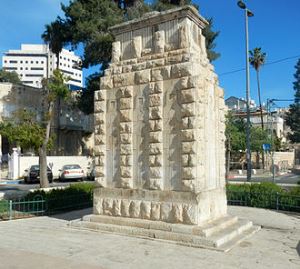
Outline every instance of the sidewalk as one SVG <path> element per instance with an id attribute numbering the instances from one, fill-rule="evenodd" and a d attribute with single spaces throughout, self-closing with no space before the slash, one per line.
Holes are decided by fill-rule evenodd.
<path id="1" fill-rule="evenodd" d="M 181 246 L 161 241 L 122 236 L 114 234 L 77 230 L 67 227 L 68 221 L 90 213 L 91 209 L 50 217 L 42 217 L 5 222 L 0 222 L 0 268 L 61 269 L 65 268 L 82 269 L 105 269 L 148 269 L 159 268 L 163 269 L 218 268 L 249 268 L 253 269 L 268 268 L 300 268 L 300 215 L 292 215 L 261 209 L 242 207 L 229 207 L 229 213 L 253 220 L 255 224 L 262 225 L 262 230 L 227 253 Z"/>

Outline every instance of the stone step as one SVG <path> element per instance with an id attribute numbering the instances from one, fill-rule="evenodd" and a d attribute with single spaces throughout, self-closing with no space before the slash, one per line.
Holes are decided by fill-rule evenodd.
<path id="1" fill-rule="evenodd" d="M 229 215 L 224 217 L 208 223 L 204 225 L 200 226 L 193 230 L 195 230 L 199 231 L 194 234 L 202 235 L 206 237 L 212 236 L 214 234 L 238 222 L 238 217 L 234 216 L 229 216 Z"/>
<path id="2" fill-rule="evenodd" d="M 155 230 L 149 226 L 148 227 L 144 224 L 149 221 L 134 219 L 118 218 L 114 217 L 89 215 L 85 217 L 83 221 L 74 221 L 70 222 L 69 226 L 75 228 L 97 231 L 111 232 L 123 235 L 154 239 L 164 240 L 177 243 L 178 244 L 196 247 L 202 247 L 224 251 L 228 251 L 236 244 L 242 240 L 245 236 L 249 236 L 257 231 L 257 227 L 252 226 L 252 222 L 245 220 L 237 220 L 236 222 L 222 230 L 218 230 L 213 236 L 194 235 L 191 229 L 189 234 L 187 229 L 184 230 L 178 227 L 176 232 L 174 228 L 171 230 L 166 230 L 158 229 L 157 225 Z M 165 223 L 164 227 L 174 227 L 179 226 L 176 224 L 171 224 Z M 128 223 L 134 221 L 132 224 L 134 225 L 143 223 L 142 227 L 133 226 Z M 191 226 L 187 225 L 179 225 L 182 226 L 187 226 L 191 228 Z M 228 224 L 231 220 L 228 219 Z"/>
<path id="3" fill-rule="evenodd" d="M 237 222 L 230 226 L 224 229 L 219 231 L 208 238 L 215 242 L 215 246 L 218 247 L 225 244 L 234 238 L 241 234 L 245 231 L 249 229 L 253 226 L 252 222 L 247 220 L 241 219 L 240 218 Z"/>

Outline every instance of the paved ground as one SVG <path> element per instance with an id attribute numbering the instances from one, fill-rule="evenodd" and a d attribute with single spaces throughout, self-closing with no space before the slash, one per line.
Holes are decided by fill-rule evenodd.
<path id="1" fill-rule="evenodd" d="M 78 211 L 53 217 L 43 217 L 5 222 L 0 222 L 0 269 L 15 269 L 24 268 L 33 269 L 38 268 L 46 269 L 50 268 L 61 269 L 91 269 L 96 268 L 101 269 L 138 269 L 159 268 L 163 269 L 190 268 L 237 268 L 241 269 L 246 268 L 256 269 L 265 268 L 300 268 L 300 215 L 290 215 L 283 213 L 279 213 L 268 210 L 242 207 L 229 207 L 230 214 L 246 217 L 263 226 L 262 230 L 227 253 L 181 246 L 164 242 L 129 237 L 106 233 L 99 233 L 87 231 L 74 230 L 67 227 L 68 220 L 75 219 L 84 214 L 88 214 L 90 210 Z"/>

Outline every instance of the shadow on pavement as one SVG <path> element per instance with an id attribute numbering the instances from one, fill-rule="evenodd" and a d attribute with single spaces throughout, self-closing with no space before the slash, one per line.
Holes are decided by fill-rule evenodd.
<path id="1" fill-rule="evenodd" d="M 87 215 L 92 214 L 93 210 L 92 206 L 91 208 L 81 209 L 83 210 L 77 210 L 65 213 L 58 214 L 49 216 L 49 217 L 64 220 L 69 221 L 73 220 L 80 219 L 84 216 Z"/>

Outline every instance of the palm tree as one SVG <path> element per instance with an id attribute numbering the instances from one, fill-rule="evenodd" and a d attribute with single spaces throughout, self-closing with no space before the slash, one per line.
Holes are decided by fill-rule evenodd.
<path id="1" fill-rule="evenodd" d="M 58 17 L 55 21 L 50 24 L 47 24 L 45 27 L 46 29 L 42 35 L 43 40 L 49 45 L 49 50 L 50 48 L 51 52 L 55 54 L 56 58 L 56 69 L 59 70 L 59 55 L 63 48 L 66 42 L 67 32 L 64 23 L 60 17 Z M 57 133 L 56 138 L 57 142 L 57 146 L 59 149 L 60 139 L 60 117 L 61 103 L 61 99 L 62 98 L 58 97 L 57 102 L 57 108 L 58 112 L 57 121 Z"/>
<path id="2" fill-rule="evenodd" d="M 253 51 L 249 51 L 250 55 L 249 60 L 250 64 L 253 66 L 256 71 L 257 79 L 258 94 L 259 100 L 260 112 L 261 122 L 261 126 L 262 130 L 264 130 L 263 113 L 261 99 L 261 93 L 260 86 L 259 71 L 261 66 L 265 64 L 266 57 L 266 53 L 261 52 L 261 48 L 254 48 Z M 262 164 L 264 170 L 264 153 L 262 150 Z"/>

